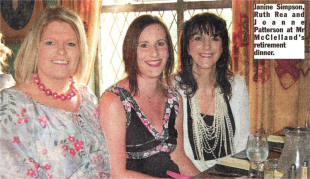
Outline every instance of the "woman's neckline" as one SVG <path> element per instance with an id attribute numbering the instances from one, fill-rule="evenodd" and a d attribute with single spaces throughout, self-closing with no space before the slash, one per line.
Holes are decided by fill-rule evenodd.
<path id="1" fill-rule="evenodd" d="M 155 137 L 164 132 L 165 130 L 163 129 L 165 129 L 164 125 L 165 125 L 163 122 L 162 127 L 163 130 L 159 131 L 155 128 L 149 120 L 148 118 L 143 111 L 137 101 L 127 88 L 123 86 L 120 86 L 117 84 L 113 86 L 115 86 L 115 87 L 123 89 L 130 95 L 130 97 L 133 101 L 136 106 L 135 107 L 136 109 L 140 111 L 143 117 L 144 118 L 146 119 L 148 123 L 151 127 L 153 129 L 153 133 L 154 131 L 156 132 L 152 135 Z M 167 95 L 165 101 L 165 106 L 164 113 L 162 115 L 162 119 L 164 122 L 165 118 L 165 114 L 166 114 L 168 109 L 167 106 L 169 98 L 169 96 Z M 168 89 L 167 93 L 168 95 L 170 93 Z"/>
<path id="2" fill-rule="evenodd" d="M 81 110 L 83 103 L 84 100 L 79 100 L 81 101 L 79 105 L 79 106 L 76 111 L 68 111 L 64 109 L 44 104 L 33 98 L 28 94 L 21 90 L 22 89 L 16 88 L 15 86 L 10 88 L 7 90 L 11 89 L 23 95 L 28 99 L 34 102 L 35 103 L 45 107 L 48 108 L 52 109 L 56 111 L 61 111 L 67 113 L 73 113 L 73 114 L 77 113 Z M 82 97 L 83 99 L 83 97 L 80 92 L 81 99 Z M 76 89 L 79 91 L 81 91 L 78 88 Z"/>

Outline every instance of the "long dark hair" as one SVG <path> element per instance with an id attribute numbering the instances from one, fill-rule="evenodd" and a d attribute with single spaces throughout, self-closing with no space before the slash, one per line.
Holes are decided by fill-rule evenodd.
<path id="1" fill-rule="evenodd" d="M 196 81 L 192 72 L 193 60 L 191 56 L 188 52 L 189 46 L 189 41 L 193 35 L 194 35 L 198 32 L 213 35 L 217 34 L 222 40 L 222 45 L 223 51 L 219 59 L 216 64 L 216 85 L 219 85 L 222 91 L 226 97 L 231 98 L 231 85 L 228 79 L 232 76 L 232 72 L 230 70 L 231 65 L 231 61 L 229 49 L 229 42 L 228 33 L 225 20 L 212 13 L 202 13 L 194 16 L 183 24 L 183 28 L 180 37 L 179 43 L 180 47 L 179 56 L 181 63 L 178 75 L 182 78 L 179 82 L 181 89 L 185 90 L 186 94 L 190 96 L 194 95 L 198 88 L 197 81 Z"/>
<path id="2" fill-rule="evenodd" d="M 132 22 L 127 31 L 123 44 L 123 58 L 125 66 L 125 70 L 128 76 L 129 82 L 129 87 L 131 92 L 136 95 L 139 89 L 138 90 L 137 76 L 139 72 L 137 61 L 137 53 L 138 41 L 141 34 L 144 29 L 148 26 L 154 24 L 158 24 L 164 29 L 166 36 L 168 47 L 169 56 L 161 78 L 166 78 L 170 76 L 172 72 L 174 65 L 174 57 L 173 46 L 171 38 L 169 31 L 167 27 L 158 17 L 150 15 L 143 15 L 138 17 Z"/>

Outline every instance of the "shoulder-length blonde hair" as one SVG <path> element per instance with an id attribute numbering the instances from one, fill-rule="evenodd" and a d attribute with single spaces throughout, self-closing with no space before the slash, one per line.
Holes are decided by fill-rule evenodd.
<path id="1" fill-rule="evenodd" d="M 46 9 L 39 15 L 37 17 L 29 32 L 25 38 L 19 50 L 14 63 L 15 76 L 17 83 L 22 83 L 29 82 L 32 78 L 32 74 L 38 72 L 37 66 L 39 45 L 41 38 L 42 33 L 45 27 L 50 23 L 54 21 L 61 21 L 67 23 L 72 27 L 76 34 L 78 40 L 80 51 L 80 58 L 77 69 L 74 75 L 75 79 L 79 82 L 84 82 L 84 80 L 88 74 L 88 69 L 84 68 L 88 66 L 88 50 L 87 43 L 84 26 L 82 21 L 78 15 L 72 11 L 62 7 L 51 7 Z"/>

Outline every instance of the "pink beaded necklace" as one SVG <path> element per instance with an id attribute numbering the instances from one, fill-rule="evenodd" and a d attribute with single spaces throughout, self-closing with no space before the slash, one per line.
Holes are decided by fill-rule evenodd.
<path id="1" fill-rule="evenodd" d="M 71 98 L 75 96 L 77 91 L 74 85 L 75 83 L 72 77 L 70 77 L 70 83 L 71 81 L 70 88 L 66 94 L 58 94 L 57 92 L 53 92 L 49 89 L 46 89 L 45 85 L 42 83 L 41 82 L 38 74 L 36 73 L 37 74 L 33 74 L 33 80 L 36 85 L 37 83 L 38 88 L 45 93 L 46 96 L 51 96 L 55 99 L 60 99 L 64 101 L 67 100 L 71 100 Z"/>

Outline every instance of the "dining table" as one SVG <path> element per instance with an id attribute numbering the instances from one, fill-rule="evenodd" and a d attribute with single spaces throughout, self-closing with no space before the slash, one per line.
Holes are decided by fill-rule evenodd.
<path id="1" fill-rule="evenodd" d="M 242 151 L 231 156 L 226 157 L 225 159 L 219 162 L 214 166 L 204 171 L 193 177 L 191 178 L 193 179 L 210 178 L 249 178 L 248 176 L 250 164 L 249 160 L 247 159 L 246 152 L 244 149 L 243 151 Z M 267 159 L 268 160 L 279 159 L 283 148 L 284 146 L 284 137 L 283 133 L 277 132 L 276 135 L 269 135 L 268 137 L 269 151 L 269 155 Z"/>

